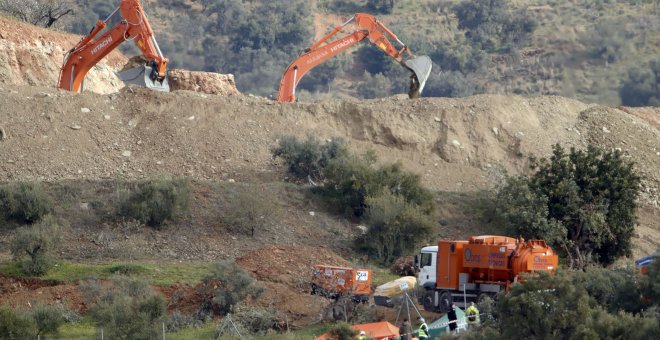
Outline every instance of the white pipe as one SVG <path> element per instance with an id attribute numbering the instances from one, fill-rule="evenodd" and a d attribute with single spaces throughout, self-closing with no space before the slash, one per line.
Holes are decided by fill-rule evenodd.
<path id="1" fill-rule="evenodd" d="M 152 35 L 151 37 L 152 41 L 156 48 L 158 52 L 160 57 L 163 58 L 163 55 L 157 42 L 154 36 Z"/>
<path id="2" fill-rule="evenodd" d="M 118 7 L 103 21 L 107 23 L 107 21 L 111 19 L 116 13 L 120 8 Z"/>
<path id="3" fill-rule="evenodd" d="M 296 82 L 297 80 L 297 67 L 294 67 L 293 83 L 293 87 L 292 94 L 295 98 L 295 92 L 297 84 Z"/>

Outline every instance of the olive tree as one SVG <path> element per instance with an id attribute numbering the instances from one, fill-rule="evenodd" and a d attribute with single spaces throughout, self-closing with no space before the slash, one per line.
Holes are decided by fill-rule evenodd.
<path id="1" fill-rule="evenodd" d="M 551 159 L 532 160 L 532 168 L 536 172 L 530 176 L 511 177 L 497 194 L 497 210 L 511 231 L 527 238 L 538 238 L 546 240 L 566 257 L 571 268 L 583 268 L 590 263 L 610 264 L 619 257 L 631 255 L 631 240 L 637 220 L 635 213 L 636 207 L 636 199 L 639 193 L 641 178 L 636 174 L 633 164 L 623 159 L 620 151 L 603 151 L 591 145 L 587 150 L 577 150 L 572 148 L 568 154 L 560 145 L 555 145 Z"/>
<path id="2" fill-rule="evenodd" d="M 3 11 L 23 21 L 48 28 L 52 27 L 58 20 L 67 15 L 73 14 L 73 4 L 67 0 L 4 0 L 0 2 L 0 11 Z"/>
<path id="3" fill-rule="evenodd" d="M 35 224 L 17 229 L 15 234 L 10 241 L 10 249 L 15 260 L 24 260 L 23 265 L 24 272 L 29 275 L 42 275 L 47 272 L 50 262 L 50 256 L 52 252 L 59 244 L 61 239 L 58 225 L 52 216 L 48 216 L 39 222 Z"/>

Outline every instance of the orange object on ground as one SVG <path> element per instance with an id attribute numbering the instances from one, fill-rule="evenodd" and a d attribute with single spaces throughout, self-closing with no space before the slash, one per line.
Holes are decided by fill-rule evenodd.
<path id="1" fill-rule="evenodd" d="M 350 294 L 355 301 L 368 301 L 371 290 L 371 280 L 372 272 L 368 269 L 356 269 L 352 268 L 322 265 L 318 265 L 314 267 L 311 289 L 312 294 L 317 294 L 333 298 L 337 298 L 342 295 L 346 294 Z"/>
<path id="2" fill-rule="evenodd" d="M 390 340 L 399 337 L 399 328 L 392 324 L 386 321 L 371 323 L 356 325 L 352 325 L 351 328 L 359 332 L 361 331 L 365 331 L 367 337 L 372 338 L 376 340 L 381 340 L 386 339 Z M 327 333 L 315 338 L 315 340 L 329 340 L 331 339 Z"/>

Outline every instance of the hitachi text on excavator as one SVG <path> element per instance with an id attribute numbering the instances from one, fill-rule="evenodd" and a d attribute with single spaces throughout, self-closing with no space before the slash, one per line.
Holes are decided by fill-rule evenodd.
<path id="1" fill-rule="evenodd" d="M 103 58 L 125 41 L 133 39 L 147 60 L 149 64 L 123 71 L 118 74 L 121 80 L 128 84 L 138 85 L 161 91 L 170 91 L 167 79 L 167 69 L 168 59 L 164 57 L 157 43 L 152 29 L 142 6 L 139 0 L 121 0 L 119 6 L 103 21 L 99 20 L 89 34 L 81 39 L 72 49 L 67 52 L 60 74 L 58 87 L 66 90 L 78 92 L 82 91 L 85 74 Z M 97 38 L 98 34 L 106 28 L 108 21 L 118 13 L 122 16 L 122 20 Z"/>
<path id="2" fill-rule="evenodd" d="M 409 97 L 414 98 L 419 97 L 431 72 L 432 64 L 431 59 L 427 56 L 415 56 L 405 44 L 399 40 L 395 34 L 373 16 L 365 13 L 357 13 L 342 25 L 336 27 L 328 34 L 307 48 L 304 53 L 290 64 L 286 70 L 281 80 L 278 97 L 278 102 L 292 102 L 296 100 L 295 90 L 302 77 L 313 68 L 350 47 L 367 38 L 384 52 L 392 57 L 404 67 L 412 72 Z M 328 42 L 328 40 L 340 32 L 343 28 L 354 22 L 358 28 L 355 32 L 341 38 Z M 387 37 L 389 37 L 402 47 L 398 50 Z"/>

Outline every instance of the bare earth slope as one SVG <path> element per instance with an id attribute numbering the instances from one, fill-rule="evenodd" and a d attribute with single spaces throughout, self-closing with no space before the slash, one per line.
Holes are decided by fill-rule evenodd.
<path id="1" fill-rule="evenodd" d="M 43 86 L 56 86 L 59 78 L 59 70 L 64 60 L 64 54 L 79 41 L 80 37 L 75 35 L 57 32 L 37 27 L 0 16 L 0 84 Z M 98 93 L 114 93 L 124 86 L 114 72 L 126 63 L 127 58 L 117 51 L 111 53 L 103 60 L 90 70 L 86 78 L 84 86 L 86 90 Z"/>
<path id="2" fill-rule="evenodd" d="M 320 138 L 343 137 L 357 150 L 373 149 L 384 161 L 401 161 L 405 167 L 421 175 L 430 188 L 446 191 L 470 191 L 491 188 L 500 181 L 504 173 L 518 173 L 526 169 L 528 155 L 547 156 L 555 142 L 567 146 L 585 147 L 589 142 L 608 148 L 619 148 L 638 165 L 638 169 L 645 176 L 643 205 L 648 206 L 647 217 L 642 216 L 642 227 L 657 231 L 658 190 L 660 178 L 660 132 L 645 119 L 618 109 L 584 104 L 578 101 L 559 97 L 525 97 L 485 95 L 460 99 L 428 98 L 413 101 L 400 97 L 357 102 L 344 101 L 292 104 L 279 104 L 263 98 L 242 95 L 226 97 L 183 91 L 159 93 L 143 89 L 126 88 L 113 95 L 74 94 L 50 88 L 22 87 L 15 90 L 0 89 L 0 126 L 5 132 L 5 139 L 0 142 L 0 180 L 38 180 L 118 178 L 142 178 L 158 176 L 186 176 L 191 178 L 242 181 L 256 174 L 276 171 L 270 153 L 279 136 L 286 134 L 301 136 L 312 134 Z M 658 237 L 651 235 L 648 248 L 658 247 Z M 658 116 L 658 109 L 643 109 L 646 116 Z"/>

